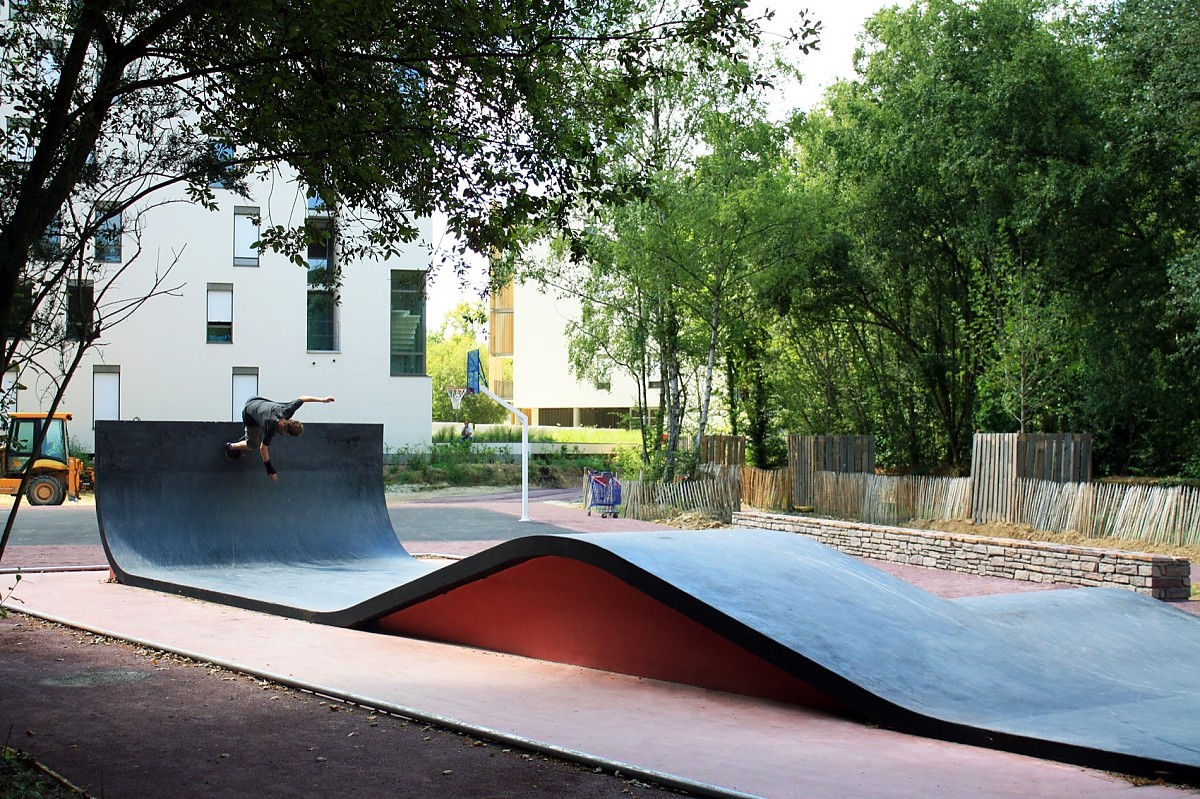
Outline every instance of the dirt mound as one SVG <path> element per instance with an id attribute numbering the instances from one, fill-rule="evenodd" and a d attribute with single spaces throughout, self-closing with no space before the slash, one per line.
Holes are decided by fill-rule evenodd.
<path id="1" fill-rule="evenodd" d="M 1054 533 L 1036 529 L 1027 525 L 1008 523 L 985 523 L 977 524 L 969 520 L 917 520 L 910 521 L 906 526 L 914 528 L 961 534 L 1057 543 L 1106 549 L 1154 553 L 1188 558 L 1194 563 L 1200 562 L 1200 546 L 1183 546 L 1162 542 L 1139 540 L 1107 538 L 1090 538 L 1073 531 Z"/>
<path id="2" fill-rule="evenodd" d="M 656 523 L 668 525 L 683 529 L 695 530 L 706 529 L 714 529 L 729 526 L 699 511 L 687 511 L 667 518 L 652 520 Z"/>

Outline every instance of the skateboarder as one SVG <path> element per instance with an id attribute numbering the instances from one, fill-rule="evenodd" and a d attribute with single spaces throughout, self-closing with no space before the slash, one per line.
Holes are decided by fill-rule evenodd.
<path id="1" fill-rule="evenodd" d="M 226 457 L 232 459 L 243 457 L 245 452 L 255 449 L 259 451 L 270 479 L 278 481 L 278 473 L 271 463 L 268 446 L 276 433 L 280 432 L 293 436 L 300 436 L 303 432 L 303 424 L 293 419 L 293 415 L 304 403 L 313 402 L 329 403 L 335 401 L 333 396 L 322 397 L 302 396 L 288 403 L 277 402 L 260 397 L 252 398 L 245 403 L 242 416 L 246 431 L 242 439 L 225 445 Z"/>

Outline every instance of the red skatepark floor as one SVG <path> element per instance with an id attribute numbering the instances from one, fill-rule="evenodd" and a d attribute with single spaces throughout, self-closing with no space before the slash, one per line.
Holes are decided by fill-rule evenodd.
<path id="1" fill-rule="evenodd" d="M 804 708 L 466 648 L 315 625 L 106 582 L 104 572 L 34 572 L 23 575 L 10 606 L 23 613 L 227 667 L 251 675 L 461 730 L 511 746 L 521 745 L 707 795 L 782 797 L 1134 797 L 1152 799 L 1200 794 L 1189 789 L 1159 785 L 1137 786 L 1116 775 L 1027 757 L 908 736 Z M 959 596 L 1047 587 L 898 567 L 888 570 L 942 596 Z M 578 510 L 537 502 L 531 516 L 563 528 L 647 529 L 644 523 L 588 517 Z M 98 563 L 96 551 L 34 553 L 34 546 L 9 552 L 4 563 L 73 560 Z M 462 555 L 493 545 L 495 541 L 408 542 L 409 550 Z M 519 512 L 519 500 L 509 496 L 461 504 L 449 512 Z M 279 795 L 301 795 L 306 789 L 279 773 Z M 143 714 L 146 736 L 163 735 L 155 726 L 167 722 L 156 713 Z M 21 730 L 23 709 L 0 702 L 10 724 Z M 442 795 L 519 796 L 493 788 L 491 792 Z M 69 701 L 52 691 L 37 701 Z M 392 790 L 391 795 L 432 795 Z M 3 625 L 21 622 L 16 614 Z"/>

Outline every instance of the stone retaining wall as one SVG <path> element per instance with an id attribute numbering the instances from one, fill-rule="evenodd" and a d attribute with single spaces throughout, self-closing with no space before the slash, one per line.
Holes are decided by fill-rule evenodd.
<path id="1" fill-rule="evenodd" d="M 1127 588 L 1163 600 L 1187 600 L 1190 594 L 1190 561 L 1185 558 L 1155 554 L 903 528 L 758 511 L 734 513 L 732 525 L 800 533 L 848 554 L 875 559 L 994 577 L 1085 586 L 1106 586 Z"/>

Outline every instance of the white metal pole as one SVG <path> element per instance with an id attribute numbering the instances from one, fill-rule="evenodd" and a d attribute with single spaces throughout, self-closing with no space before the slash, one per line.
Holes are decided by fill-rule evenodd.
<path id="1" fill-rule="evenodd" d="M 530 521 L 528 510 L 528 479 L 529 445 L 528 430 L 529 424 L 527 415 L 520 411 L 498 395 L 491 391 L 489 387 L 481 382 L 478 390 L 489 397 L 512 413 L 520 419 L 522 427 L 522 507 L 520 521 Z"/>

